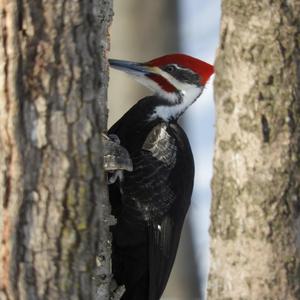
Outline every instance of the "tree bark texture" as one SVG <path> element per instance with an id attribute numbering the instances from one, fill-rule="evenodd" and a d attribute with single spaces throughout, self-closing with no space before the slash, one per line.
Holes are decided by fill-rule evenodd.
<path id="1" fill-rule="evenodd" d="M 3 0 L 0 4 L 0 195 L 1 206 L 0 213 L 0 300 L 17 299 L 94 299 L 95 290 L 92 274 L 95 269 L 99 238 L 106 240 L 104 235 L 109 230 L 99 224 L 107 221 L 104 215 L 107 211 L 107 197 L 103 166 L 101 133 L 106 127 L 106 114 L 107 63 L 105 55 L 107 48 L 107 31 L 112 15 L 112 3 L 108 0 L 79 1 Z M 102 265 L 109 265 L 105 261 L 109 244 L 100 249 L 99 259 Z M 105 275 L 98 271 L 106 286 Z"/>
<path id="2" fill-rule="evenodd" d="M 283 1 L 279 0 L 247 1 L 235 1 L 223 0 L 222 7 L 221 39 L 216 62 L 215 92 L 217 115 L 216 147 L 214 160 L 213 199 L 211 214 L 211 265 L 208 290 L 208 299 L 278 299 L 282 300 L 300 299 L 300 237 L 300 111 L 300 4 L 299 0 Z"/>

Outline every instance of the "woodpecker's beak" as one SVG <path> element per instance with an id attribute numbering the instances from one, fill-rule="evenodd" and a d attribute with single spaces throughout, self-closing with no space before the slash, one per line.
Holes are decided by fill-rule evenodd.
<path id="1" fill-rule="evenodd" d="M 112 68 L 123 71 L 131 75 L 138 76 L 144 76 L 149 74 L 154 72 L 153 71 L 152 68 L 145 65 L 141 63 L 139 63 L 128 61 L 113 59 L 109 59 L 109 63 Z"/>

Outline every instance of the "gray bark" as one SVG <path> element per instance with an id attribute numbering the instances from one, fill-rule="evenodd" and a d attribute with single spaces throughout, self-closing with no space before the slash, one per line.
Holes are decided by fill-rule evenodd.
<path id="1" fill-rule="evenodd" d="M 208 290 L 208 299 L 300 299 L 300 257 L 299 253 L 300 207 L 299 189 L 300 183 L 300 90 L 300 25 L 299 21 L 300 9 L 299 0 L 285 1 L 234 1 L 224 0 L 222 5 L 221 43 L 217 55 L 215 89 L 217 116 L 216 150 L 214 160 L 213 197 L 211 215 L 211 265 Z"/>
<path id="2" fill-rule="evenodd" d="M 102 271 L 98 271 L 97 282 L 102 281 L 104 288 L 108 289 L 109 279 L 109 252 L 110 246 L 107 242 L 108 224 L 107 192 L 103 168 L 101 133 L 106 127 L 106 116 L 107 62 L 105 57 L 107 49 L 107 30 L 111 20 L 112 10 L 112 2 L 108 0 L 79 1 L 5 0 L 0 2 L 0 100 L 0 242 L 0 300 L 17 299 L 94 299 L 92 274 L 95 269 L 99 238 L 107 243 L 100 250 L 101 265 L 107 268 Z"/>

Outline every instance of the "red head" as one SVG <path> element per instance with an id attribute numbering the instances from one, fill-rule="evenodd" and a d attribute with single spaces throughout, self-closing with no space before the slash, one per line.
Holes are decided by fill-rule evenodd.
<path id="1" fill-rule="evenodd" d="M 114 68 L 124 71 L 132 76 L 144 85 L 152 90 L 161 98 L 168 101 L 168 110 L 161 109 L 161 113 L 158 113 L 165 119 L 182 114 L 188 106 L 192 104 L 201 94 L 206 83 L 214 71 L 213 66 L 196 58 L 183 54 L 170 54 L 149 61 L 145 63 L 139 63 L 109 59 L 110 65 Z"/>
<path id="2" fill-rule="evenodd" d="M 163 67 L 167 65 L 174 64 L 182 68 L 189 69 L 191 70 L 199 76 L 201 85 L 205 85 L 208 80 L 210 77 L 214 72 L 214 67 L 211 65 L 203 61 L 188 55 L 182 54 L 169 54 L 171 55 L 166 55 L 152 60 L 146 63 L 145 64 L 145 65 L 159 67 L 159 68 Z"/>

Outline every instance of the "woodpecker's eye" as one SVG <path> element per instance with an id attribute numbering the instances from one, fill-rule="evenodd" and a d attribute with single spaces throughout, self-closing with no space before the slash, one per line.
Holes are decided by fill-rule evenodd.
<path id="1" fill-rule="evenodd" d="M 164 69 L 166 72 L 171 73 L 175 71 L 176 69 L 177 68 L 173 65 L 167 65 Z"/>

